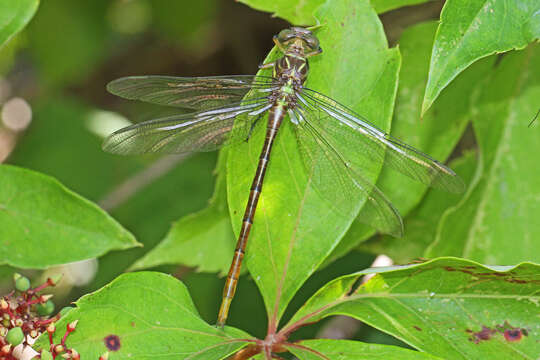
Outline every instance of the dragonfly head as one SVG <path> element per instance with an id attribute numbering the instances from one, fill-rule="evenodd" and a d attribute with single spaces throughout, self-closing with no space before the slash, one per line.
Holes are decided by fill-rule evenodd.
<path id="1" fill-rule="evenodd" d="M 274 40 L 285 52 L 302 55 L 321 51 L 318 38 L 309 30 L 299 27 L 291 27 L 291 28 L 282 30 L 278 35 L 274 36 Z"/>

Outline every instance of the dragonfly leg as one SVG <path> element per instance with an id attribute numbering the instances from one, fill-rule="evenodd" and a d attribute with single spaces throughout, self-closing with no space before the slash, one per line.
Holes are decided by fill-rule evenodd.
<path id="1" fill-rule="evenodd" d="M 286 53 L 286 49 L 283 45 L 279 40 L 277 35 L 276 34 L 273 38 L 273 41 L 280 51 L 285 54 Z"/>
<path id="2" fill-rule="evenodd" d="M 259 65 L 259 69 L 265 69 L 274 67 L 275 63 L 276 62 L 271 62 L 267 63 L 263 63 Z"/>
<path id="3" fill-rule="evenodd" d="M 308 57 L 309 57 L 317 55 L 322 53 L 323 52 L 322 48 L 319 47 L 319 48 L 311 52 L 305 54 L 306 59 Z"/>

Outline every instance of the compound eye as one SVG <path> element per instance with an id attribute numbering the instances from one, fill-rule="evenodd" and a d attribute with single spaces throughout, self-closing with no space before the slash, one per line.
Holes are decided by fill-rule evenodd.
<path id="1" fill-rule="evenodd" d="M 278 40 L 281 42 L 285 42 L 289 40 L 296 35 L 295 34 L 295 33 L 289 29 L 285 29 L 281 31 L 280 32 L 278 35 Z"/>
<path id="2" fill-rule="evenodd" d="M 313 50 L 319 49 L 320 45 L 318 38 L 317 38 L 314 36 L 308 36 L 306 40 L 308 46 Z"/>

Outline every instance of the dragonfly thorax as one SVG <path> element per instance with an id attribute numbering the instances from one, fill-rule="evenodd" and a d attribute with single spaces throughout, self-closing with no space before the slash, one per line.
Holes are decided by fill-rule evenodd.
<path id="1" fill-rule="evenodd" d="M 308 62 L 306 58 L 299 57 L 295 55 L 285 54 L 283 57 L 276 61 L 274 69 L 274 77 L 282 83 L 292 82 L 293 86 L 302 86 L 306 79 L 308 74 L 309 68 Z"/>

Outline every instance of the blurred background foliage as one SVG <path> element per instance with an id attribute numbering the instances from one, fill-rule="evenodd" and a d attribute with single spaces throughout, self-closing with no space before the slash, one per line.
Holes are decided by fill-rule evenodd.
<path id="1" fill-rule="evenodd" d="M 118 157 L 102 152 L 100 145 L 104 135 L 123 124 L 149 118 L 167 111 L 142 104 L 124 101 L 107 93 L 104 86 L 113 79 L 128 75 L 160 74 L 187 76 L 254 74 L 272 46 L 271 37 L 289 24 L 283 20 L 230 0 L 95 0 L 91 1 L 47 0 L 41 3 L 35 16 L 28 26 L 0 50 L 0 103 L 5 105 L 22 98 L 32 111 L 31 122 L 13 127 L 0 123 L 0 161 L 29 168 L 52 176 L 74 191 L 101 205 L 144 244 L 144 248 L 110 253 L 101 258 L 68 267 L 73 279 L 72 284 L 58 290 L 57 303 L 68 303 L 87 293 L 103 286 L 124 271 L 165 237 L 174 222 L 186 215 L 205 208 L 212 194 L 217 153 L 196 154 L 188 158 L 147 156 L 143 157 Z M 333 278 L 368 267 L 374 259 L 374 254 L 388 247 L 402 247 L 389 238 L 372 240 L 328 267 L 310 279 L 293 300 L 292 308 L 297 308 L 317 289 Z M 203 318 L 213 324 L 219 304 L 223 281 L 214 274 L 197 273 L 195 268 L 162 265 L 158 270 L 174 274 L 185 282 Z M 265 314 L 261 298 L 253 282 L 246 277 L 239 288 L 228 323 L 259 337 L 265 337 Z M 437 19 L 443 4 L 441 0 L 385 12 L 381 17 L 390 45 L 394 47 L 404 29 L 420 22 Z M 398 341 L 366 327 L 356 331 L 353 338 L 380 343 L 394 343 Z M 471 179 L 475 163 L 474 152 L 467 155 L 455 168 L 463 168 L 463 178 Z M 458 153 L 476 146 L 470 125 L 458 146 Z M 325 322 L 295 333 L 299 337 L 314 336 Z M 429 203 L 413 211 L 431 221 Z M 422 237 L 424 225 L 416 221 L 410 229 Z M 1 267 L 0 279 L 9 279 L 10 268 Z M 431 194 L 431 202 L 443 201 Z M 525 125 L 531 119 L 522 119 Z"/>

